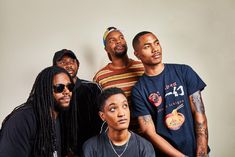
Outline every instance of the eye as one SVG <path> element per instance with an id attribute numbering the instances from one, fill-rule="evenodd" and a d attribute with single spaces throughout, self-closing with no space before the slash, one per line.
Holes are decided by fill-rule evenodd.
<path id="1" fill-rule="evenodd" d="M 124 104 L 123 107 L 124 109 L 128 108 L 128 104 Z"/>
<path id="2" fill-rule="evenodd" d="M 157 42 L 154 43 L 154 45 L 158 46 L 160 44 L 158 40 Z"/>
<path id="3" fill-rule="evenodd" d="M 143 49 L 147 49 L 151 47 L 149 45 L 145 45 L 143 48 Z"/>
<path id="4" fill-rule="evenodd" d="M 116 108 L 117 107 L 112 107 L 108 110 L 111 112 L 115 112 Z"/>
<path id="5" fill-rule="evenodd" d="M 69 62 L 71 63 L 75 63 L 75 59 L 73 59 Z"/>
<path id="6" fill-rule="evenodd" d="M 114 39 L 110 39 L 109 42 L 109 44 L 111 44 L 115 42 L 115 40 Z"/>
<path id="7" fill-rule="evenodd" d="M 60 61 L 58 62 L 60 65 L 64 65 L 66 63 L 64 61 Z"/>
<path id="8" fill-rule="evenodd" d="M 120 36 L 120 39 L 124 40 L 124 36 Z"/>

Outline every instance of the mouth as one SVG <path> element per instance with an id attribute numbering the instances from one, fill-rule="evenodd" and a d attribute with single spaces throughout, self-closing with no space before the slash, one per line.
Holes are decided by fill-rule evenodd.
<path id="1" fill-rule="evenodd" d="M 121 51 L 125 49 L 125 46 L 121 45 L 117 45 L 115 48 L 116 50 Z"/>
<path id="2" fill-rule="evenodd" d="M 68 70 L 68 71 L 69 74 L 73 74 L 75 72 L 72 70 Z"/>
<path id="3" fill-rule="evenodd" d="M 128 120 L 126 119 L 121 119 L 117 122 L 120 124 L 124 124 L 128 122 Z"/>
<path id="4" fill-rule="evenodd" d="M 71 98 L 70 96 L 65 96 L 60 99 L 65 102 L 70 102 Z"/>
<path id="5" fill-rule="evenodd" d="M 156 54 L 155 52 L 152 56 L 152 58 L 157 59 L 161 57 L 161 55 L 158 51 Z"/>

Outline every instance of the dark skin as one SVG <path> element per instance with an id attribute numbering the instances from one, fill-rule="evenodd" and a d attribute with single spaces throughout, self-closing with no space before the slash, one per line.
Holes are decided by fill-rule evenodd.
<path id="1" fill-rule="evenodd" d="M 161 73 L 164 69 L 164 65 L 162 62 L 162 50 L 159 41 L 155 35 L 150 33 L 144 35 L 139 38 L 139 42 L 134 46 L 135 51 L 134 53 L 138 59 L 140 59 L 144 65 L 145 69 L 145 74 L 149 76 L 155 76 Z M 207 122 L 203 101 L 202 100 L 200 91 L 198 91 L 189 96 L 190 104 L 194 121 L 194 127 L 196 135 L 197 147 L 196 151 L 197 157 L 203 157 L 207 156 L 208 135 Z M 172 146 L 169 142 L 159 135 L 156 131 L 158 128 L 155 127 L 151 115 L 146 115 L 144 116 L 139 116 L 138 119 L 141 129 L 144 135 L 152 142 L 153 146 L 163 152 L 168 156 L 177 157 L 185 156 L 184 154 Z"/>
<path id="2" fill-rule="evenodd" d="M 197 144 L 197 157 L 203 157 L 207 156 L 208 135 L 207 119 L 205 113 L 204 105 L 202 100 L 201 93 L 202 92 L 198 91 L 194 93 L 189 97 L 193 116 L 195 121 L 194 125 L 195 125 L 196 138 Z"/>

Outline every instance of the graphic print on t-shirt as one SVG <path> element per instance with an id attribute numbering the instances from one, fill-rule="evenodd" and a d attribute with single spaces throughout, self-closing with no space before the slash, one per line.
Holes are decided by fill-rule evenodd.
<path id="1" fill-rule="evenodd" d="M 185 120 L 185 118 L 183 114 L 177 111 L 185 105 L 181 104 L 170 113 L 165 116 L 165 122 L 167 127 L 172 130 L 177 130 L 181 127 Z"/>
<path id="2" fill-rule="evenodd" d="M 165 123 L 167 127 L 168 128 L 172 130 L 177 130 L 181 127 L 185 120 L 185 116 L 181 113 L 177 111 L 184 106 L 183 101 L 182 104 L 181 104 L 174 109 L 168 114 L 165 117 Z M 172 103 L 176 105 L 177 103 L 175 102 L 177 97 L 184 96 L 184 91 L 183 86 L 175 82 L 172 83 L 168 84 L 165 87 L 165 98 L 168 97 L 172 97 L 168 99 L 174 100 L 174 101 L 170 103 Z M 165 106 L 167 107 L 168 105 L 170 106 L 169 104 Z M 179 98 L 178 100 L 180 100 Z"/>
<path id="3" fill-rule="evenodd" d="M 158 107 L 162 102 L 162 98 L 159 92 L 155 93 L 151 93 L 148 97 L 149 101 L 155 106 Z"/>

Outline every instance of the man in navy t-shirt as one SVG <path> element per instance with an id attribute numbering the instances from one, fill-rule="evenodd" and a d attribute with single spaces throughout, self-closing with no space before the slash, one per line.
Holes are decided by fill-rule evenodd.
<path id="1" fill-rule="evenodd" d="M 208 136 L 207 119 L 205 113 L 204 105 L 201 96 L 201 92 L 206 85 L 192 68 L 186 65 L 172 64 L 162 64 L 162 49 L 156 36 L 150 32 L 145 31 L 137 34 L 134 38 L 132 42 L 136 57 L 142 61 L 145 69 L 145 73 L 135 85 L 132 92 L 133 110 L 133 116 L 138 118 L 142 132 L 152 143 L 157 151 L 156 154 L 159 156 L 199 156 L 203 157 L 207 155 L 209 151 L 208 144 Z"/>

